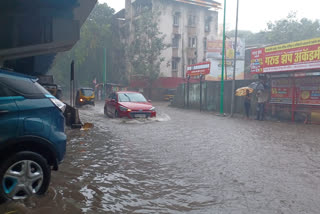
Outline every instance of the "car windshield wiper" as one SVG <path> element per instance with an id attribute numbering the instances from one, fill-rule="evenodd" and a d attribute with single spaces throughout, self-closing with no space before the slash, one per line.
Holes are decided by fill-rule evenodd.
<path id="1" fill-rule="evenodd" d="M 128 99 L 130 103 L 131 101 L 130 97 L 126 94 L 124 94 Z"/>

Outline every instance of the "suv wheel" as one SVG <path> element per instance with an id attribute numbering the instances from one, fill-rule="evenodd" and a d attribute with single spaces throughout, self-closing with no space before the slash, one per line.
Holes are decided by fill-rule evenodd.
<path id="1" fill-rule="evenodd" d="M 46 160 L 40 155 L 36 153 L 32 152 L 24 151 L 25 152 L 20 152 L 13 155 L 4 161 L 0 169 L 0 202 L 3 202 L 9 199 L 13 200 L 24 199 L 30 196 L 35 194 L 39 195 L 43 194 L 47 191 L 50 181 L 51 174 L 51 170 Z"/>

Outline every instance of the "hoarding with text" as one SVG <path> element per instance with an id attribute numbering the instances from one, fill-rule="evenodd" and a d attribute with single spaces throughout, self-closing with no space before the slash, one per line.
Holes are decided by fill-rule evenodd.
<path id="1" fill-rule="evenodd" d="M 260 73 L 281 72 L 294 71 L 299 70 L 303 70 L 320 69 L 320 37 L 312 39 L 296 42 L 263 48 L 253 49 L 251 52 L 251 73 Z"/>
<path id="2" fill-rule="evenodd" d="M 209 74 L 210 72 L 211 63 L 209 62 L 203 62 L 201 63 L 200 63 L 192 65 L 187 66 L 187 75 L 193 76 L 197 76 L 202 74 L 203 75 Z"/>

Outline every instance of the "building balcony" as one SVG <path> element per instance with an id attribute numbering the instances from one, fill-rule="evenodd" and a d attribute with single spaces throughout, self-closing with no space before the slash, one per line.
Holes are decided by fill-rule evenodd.
<path id="1" fill-rule="evenodd" d="M 188 35 L 197 35 L 197 28 L 196 27 L 188 26 L 187 30 L 188 28 Z"/>
<path id="2" fill-rule="evenodd" d="M 187 58 L 196 58 L 197 56 L 197 49 L 195 48 L 187 48 Z"/>
<path id="3" fill-rule="evenodd" d="M 174 24 L 173 29 L 173 34 L 180 34 L 179 30 L 179 26 L 175 26 Z"/>
<path id="4" fill-rule="evenodd" d="M 172 57 L 179 57 L 179 48 L 172 48 Z"/>
<path id="5" fill-rule="evenodd" d="M 174 70 L 172 70 L 172 77 L 178 77 L 178 70 L 176 69 Z"/>

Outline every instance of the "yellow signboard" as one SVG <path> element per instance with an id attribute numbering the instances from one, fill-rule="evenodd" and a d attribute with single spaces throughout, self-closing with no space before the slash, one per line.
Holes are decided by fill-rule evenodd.
<path id="1" fill-rule="evenodd" d="M 320 44 L 320 38 L 315 38 L 307 40 L 306 40 L 295 42 L 283 44 L 274 46 L 266 47 L 265 49 L 265 53 L 275 52 L 277 51 L 281 51 L 289 49 L 298 48 L 308 46 Z"/>

